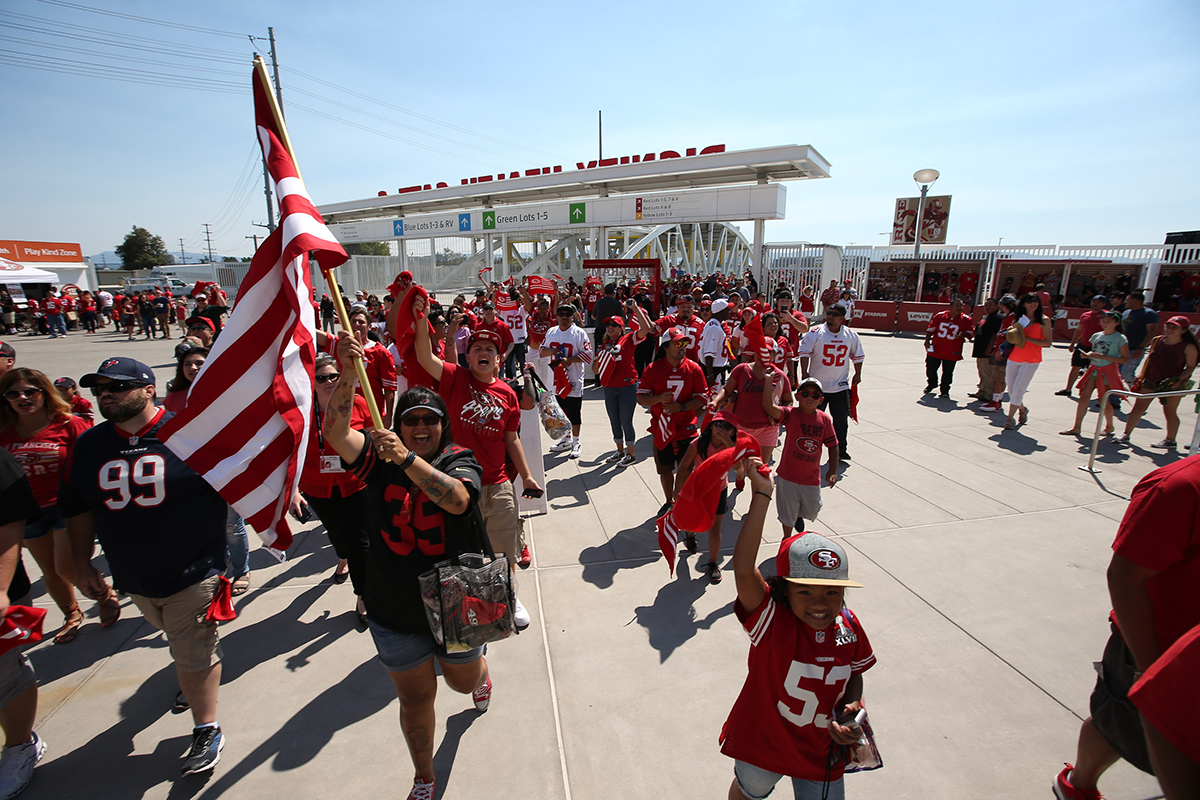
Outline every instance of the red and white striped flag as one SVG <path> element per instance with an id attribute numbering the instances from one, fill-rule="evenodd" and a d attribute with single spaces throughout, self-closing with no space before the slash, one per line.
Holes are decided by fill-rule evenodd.
<path id="1" fill-rule="evenodd" d="M 187 408 L 165 423 L 159 436 L 170 449 L 209 482 L 250 524 L 279 558 L 292 541 L 285 514 L 298 482 L 308 442 L 314 392 L 315 335 L 308 253 L 316 250 L 325 268 L 335 267 L 348 259 L 311 202 L 272 108 L 263 70 L 255 69 L 253 87 L 257 135 L 279 197 L 280 225 L 260 246 L 241 285 L 234 311 L 189 391 Z"/>
<path id="2" fill-rule="evenodd" d="M 540 275 L 533 275 L 528 277 L 527 287 L 530 294 L 548 294 L 552 295 L 555 291 L 554 286 L 550 280 Z"/>

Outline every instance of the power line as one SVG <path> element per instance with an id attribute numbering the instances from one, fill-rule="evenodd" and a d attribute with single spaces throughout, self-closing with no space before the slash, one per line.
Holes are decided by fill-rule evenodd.
<path id="1" fill-rule="evenodd" d="M 243 83 L 142 70 L 138 70 L 69 59 L 64 59 L 46 55 L 0 48 L 0 54 L 10 58 L 24 58 L 47 61 L 68 68 L 108 73 L 119 76 L 156 80 L 169 80 L 199 86 L 206 86 L 230 89 L 239 88 L 245 91 L 249 89 Z"/>
<path id="2" fill-rule="evenodd" d="M 81 26 L 67 26 L 77 28 L 76 32 L 55 29 L 22 22 L 0 20 L 0 25 L 42 35 L 60 38 L 165 55 L 173 55 L 202 60 L 216 61 L 222 63 L 236 63 L 245 57 L 245 53 L 199 48 L 185 44 L 125 35 L 112 31 Z M 0 11 L 0 16 L 27 17 L 13 12 Z M 65 23 L 46 21 L 53 26 L 64 27 Z M 36 22 L 44 22 L 37 18 L 29 17 Z"/>
<path id="3" fill-rule="evenodd" d="M 200 85 L 192 83 L 178 82 L 118 76 L 101 72 L 86 70 L 74 67 L 45 65 L 35 61 L 22 61 L 10 56 L 0 55 L 0 62 L 12 66 L 41 71 L 118 81 L 126 83 L 175 88 L 192 89 L 229 94 L 238 94 L 243 95 L 249 93 L 249 87 L 234 89 Z"/>
<path id="4" fill-rule="evenodd" d="M 73 9 L 150 24 L 214 35 L 231 37 L 240 39 L 245 38 L 246 34 L 242 34 L 214 29 L 176 23 L 96 8 L 79 4 L 71 3 L 60 0 L 37 0 L 43 3 Z"/>
<path id="5" fill-rule="evenodd" d="M 157 61 L 140 57 L 134 57 L 83 48 L 74 45 L 56 44 L 18 37 L 8 36 L 0 34 L 0 40 L 13 42 L 38 47 L 66 51 L 77 54 L 89 54 L 112 60 L 145 65 L 150 64 L 187 69 L 194 71 L 202 71 L 208 74 L 215 74 L 235 76 L 242 76 L 246 74 L 245 70 L 225 70 L 208 67 L 197 67 L 164 61 Z M 183 53 L 178 55 L 186 57 Z"/>

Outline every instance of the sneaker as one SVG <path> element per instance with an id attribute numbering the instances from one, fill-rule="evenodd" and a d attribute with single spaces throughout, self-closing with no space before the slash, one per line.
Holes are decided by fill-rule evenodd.
<path id="1" fill-rule="evenodd" d="M 473 691 L 472 697 L 476 710 L 482 712 L 486 712 L 489 706 L 492 689 L 492 682 L 489 674 L 485 682 Z"/>
<path id="2" fill-rule="evenodd" d="M 720 583 L 722 579 L 721 571 L 718 565 L 714 562 L 710 562 L 705 566 L 709 574 L 709 580 L 711 584 L 715 585 Z"/>
<path id="3" fill-rule="evenodd" d="M 189 702 L 181 689 L 176 696 L 171 710 L 172 714 L 179 714 L 189 710 L 190 706 Z"/>
<path id="4" fill-rule="evenodd" d="M 225 740 L 219 726 L 194 727 L 191 747 L 184 762 L 181 772 L 184 776 L 192 775 L 213 769 L 220 760 L 220 753 L 224 746 Z"/>
<path id="5" fill-rule="evenodd" d="M 517 630 L 521 631 L 528 627 L 531 621 L 531 616 L 518 597 L 515 602 L 514 613 L 514 622 Z"/>
<path id="6" fill-rule="evenodd" d="M 44 755 L 46 746 L 34 731 L 32 741 L 24 744 L 3 748 L 0 758 L 0 799 L 7 800 L 16 796 L 28 785 L 31 780 L 34 768 Z"/>
<path id="7" fill-rule="evenodd" d="M 931 385 L 927 385 L 923 390 L 923 394 L 930 394 L 934 392 L 935 386 Z"/>
<path id="8" fill-rule="evenodd" d="M 1176 450 L 1176 442 L 1165 438 L 1150 445 L 1152 448 L 1168 450 Z"/>
<path id="9" fill-rule="evenodd" d="M 991 413 L 997 412 L 1002 410 L 1002 406 L 1000 402 L 991 401 L 983 403 L 979 407 L 980 411 Z"/>
<path id="10" fill-rule="evenodd" d="M 839 458 L 840 461 L 847 461 L 852 460 L 847 451 L 841 451 Z"/>
<path id="11" fill-rule="evenodd" d="M 549 452 L 556 453 L 568 451 L 573 447 L 573 441 L 570 437 L 565 437 L 549 448 Z"/>
<path id="12" fill-rule="evenodd" d="M 665 514 L 670 510 L 673 504 L 671 501 L 667 501 L 660 508 L 656 514 L 655 519 L 661 518 Z"/>
<path id="13" fill-rule="evenodd" d="M 1079 789 L 1069 782 L 1069 777 L 1074 765 L 1065 762 L 1064 768 L 1057 776 L 1053 789 L 1054 795 L 1059 800 L 1102 800 L 1101 794 L 1097 791 L 1087 791 Z"/>
<path id="14" fill-rule="evenodd" d="M 614 453 L 605 459 L 605 463 L 613 464 L 619 462 L 624 457 L 624 453 L 619 450 Z"/>
<path id="15" fill-rule="evenodd" d="M 943 391 L 938 395 L 942 399 L 950 399 L 950 393 L 947 391 Z"/>
<path id="16" fill-rule="evenodd" d="M 630 454 L 625 454 L 617 463 L 617 467 L 623 468 L 631 465 L 636 463 L 636 457 Z"/>
<path id="17" fill-rule="evenodd" d="M 696 538 L 693 533 L 688 533 L 685 538 L 686 547 L 688 552 L 693 554 L 698 552 L 698 548 Z"/>
<path id="18" fill-rule="evenodd" d="M 523 545 L 518 562 L 518 566 L 524 569 L 529 567 L 531 563 L 531 554 L 528 545 Z"/>
<path id="19" fill-rule="evenodd" d="M 581 443 L 579 440 L 575 440 L 572 445 L 570 450 L 569 457 L 571 459 L 576 459 L 580 458 L 581 454 Z"/>
<path id="20" fill-rule="evenodd" d="M 1113 438 L 1113 443 L 1121 445 L 1130 445 L 1130 434 L 1121 434 Z"/>
<path id="21" fill-rule="evenodd" d="M 1054 394 L 1057 396 L 1062 396 L 1069 397 L 1073 394 L 1070 389 L 1064 389 L 1055 392 Z"/>
<path id="22" fill-rule="evenodd" d="M 435 796 L 435 789 L 436 779 L 427 781 L 419 777 L 416 777 L 407 800 L 432 800 Z"/>

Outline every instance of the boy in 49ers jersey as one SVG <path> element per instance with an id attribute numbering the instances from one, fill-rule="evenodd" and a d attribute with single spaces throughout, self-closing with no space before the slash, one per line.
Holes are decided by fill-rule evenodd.
<path id="1" fill-rule="evenodd" d="M 955 365 L 962 360 L 963 340 L 973 338 L 973 322 L 969 316 L 962 313 L 963 304 L 960 299 L 951 300 L 949 309 L 933 315 L 928 326 L 925 339 L 927 384 L 923 393 L 930 394 L 938 384 L 938 372 L 941 367 L 940 394 L 941 398 L 949 398 Z"/>
<path id="2" fill-rule="evenodd" d="M 839 441 L 839 461 L 850 460 L 847 447 L 848 421 L 852 388 L 861 382 L 862 363 L 865 357 L 859 337 L 845 325 L 846 309 L 839 303 L 827 308 L 824 323 L 813 327 L 802 339 L 799 351 L 802 378 L 815 377 L 821 384 L 826 395 L 819 408 L 830 412 Z"/>
<path id="3" fill-rule="evenodd" d="M 721 751 L 736 760 L 729 798 L 764 799 L 783 776 L 791 777 L 795 797 L 844 800 L 843 760 L 829 761 L 835 747 L 856 742 L 862 731 L 853 721 L 862 706 L 862 673 L 875 664 L 875 656 L 859 620 L 843 603 L 844 588 L 863 585 L 849 580 L 846 553 L 837 543 L 815 533 L 798 533 L 783 540 L 767 577 L 759 571 L 756 561 L 772 487 L 770 478 L 757 471 L 762 461 L 752 458 L 747 471 L 754 492 L 732 557 L 738 596 L 733 609 L 751 639 L 747 678 L 720 735 Z"/>
<path id="4" fill-rule="evenodd" d="M 696 412 L 706 404 L 708 386 L 701 365 L 685 356 L 691 340 L 681 327 L 669 330 L 664 356 L 650 364 L 643 373 L 637 391 L 638 404 L 651 410 L 651 431 L 653 435 L 656 467 L 665 496 L 665 502 L 656 516 L 660 517 L 670 508 L 674 499 L 675 471 L 696 434 Z"/>

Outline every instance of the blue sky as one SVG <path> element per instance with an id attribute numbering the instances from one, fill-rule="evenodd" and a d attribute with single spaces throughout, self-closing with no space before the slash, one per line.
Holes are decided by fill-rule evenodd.
<path id="1" fill-rule="evenodd" d="M 915 195 L 912 171 L 931 166 L 943 174 L 932 192 L 954 195 L 948 238 L 960 244 L 1121 244 L 1160 243 L 1166 231 L 1200 229 L 1200 163 L 1195 154 L 1200 107 L 1200 5 L 1195 2 L 823 3 L 613 2 L 602 6 L 564 3 L 226 2 L 189 3 L 5 0 L 0 6 L 0 70 L 6 120 L 0 127 L 4 158 L 1 238 L 82 242 L 85 254 L 111 250 L 135 223 L 163 237 L 170 249 L 203 250 L 202 223 L 213 222 L 217 254 L 247 255 L 265 217 L 249 90 L 250 35 L 276 31 L 289 127 L 310 192 L 317 203 L 351 200 L 404 186 L 595 157 L 597 109 L 604 109 L 604 151 L 609 156 L 723 143 L 731 150 L 795 143 L 813 145 L 832 165 L 831 180 L 788 183 L 787 220 L 767 223 L 767 241 L 884 243 L 895 197 Z M 163 87 L 22 68 L 14 60 L 50 66 L 50 58 L 181 76 L 182 86 Z M 85 8 L 240 34 L 241 38 L 150 24 Z M 234 82 L 238 94 L 201 91 L 193 85 L 201 79 Z M 99 44 L 21 27 L 102 39 Z M 376 132 L 337 123 L 307 109 L 343 119 Z M 319 83 L 306 75 L 352 90 L 371 101 Z M 330 104 L 329 99 L 377 115 L 370 117 Z"/>

